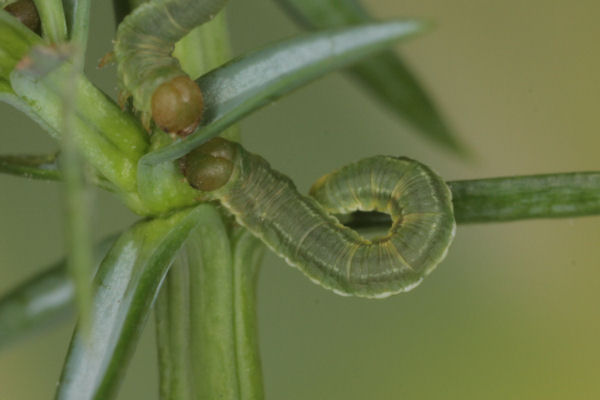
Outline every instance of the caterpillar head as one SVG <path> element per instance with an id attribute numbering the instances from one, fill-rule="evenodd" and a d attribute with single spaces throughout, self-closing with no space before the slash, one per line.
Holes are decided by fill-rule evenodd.
<path id="1" fill-rule="evenodd" d="M 203 112 L 203 97 L 199 87 L 192 79 L 185 75 L 180 75 L 160 85 L 154 92 L 151 99 L 151 107 L 152 117 L 157 125 L 163 130 L 170 133 L 175 133 L 181 136 L 186 136 L 193 132 L 200 122 Z"/>
<path id="2" fill-rule="evenodd" d="M 230 180 L 234 167 L 234 159 L 236 152 L 236 148 L 234 144 L 222 138 L 217 137 L 210 140 L 189 153 L 185 158 L 183 165 L 183 172 L 191 186 L 202 191 L 214 191 L 224 186 Z"/>

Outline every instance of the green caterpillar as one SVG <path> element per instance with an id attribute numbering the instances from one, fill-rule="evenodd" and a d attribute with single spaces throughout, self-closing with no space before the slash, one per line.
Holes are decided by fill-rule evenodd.
<path id="1" fill-rule="evenodd" d="M 122 90 L 121 99 L 133 96 L 133 105 L 140 114 L 145 127 L 149 130 L 151 118 L 164 131 L 185 136 L 194 131 L 201 119 L 203 111 L 203 101 L 202 94 L 197 84 L 183 72 L 177 60 L 171 56 L 175 43 L 197 26 L 209 21 L 224 7 L 226 0 L 199 0 L 191 1 L 169 0 L 153 0 L 141 5 L 125 18 L 118 28 L 113 52 L 118 63 L 117 70 Z"/>
<path id="2" fill-rule="evenodd" d="M 311 189 L 311 197 L 301 196 L 289 178 L 273 170 L 262 157 L 248 152 L 239 145 L 216 137 L 187 155 L 184 165 L 184 174 L 191 185 L 217 200 L 234 215 L 239 223 L 247 228 L 290 264 L 299 268 L 313 281 L 339 294 L 373 298 L 381 298 L 412 289 L 444 259 L 455 233 L 455 225 L 450 191 L 444 181 L 427 167 L 411 159 L 379 156 L 364 159 L 322 177 Z M 392 226 L 385 236 L 371 240 L 365 239 L 353 230 L 340 224 L 332 213 L 348 213 L 357 210 L 387 212 L 392 218 Z"/>

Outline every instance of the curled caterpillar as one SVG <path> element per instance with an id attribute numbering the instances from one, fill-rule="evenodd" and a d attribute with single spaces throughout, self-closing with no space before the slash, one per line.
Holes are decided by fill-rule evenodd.
<path id="1" fill-rule="evenodd" d="M 197 0 L 193 1 L 171 0 L 153 0 L 141 5 L 125 18 L 118 28 L 114 49 L 114 53 L 118 64 L 117 70 L 122 90 L 122 98 L 133 97 L 133 105 L 140 114 L 145 127 L 149 130 L 151 117 L 162 130 L 185 136 L 194 131 L 201 119 L 203 111 L 203 100 L 201 91 L 197 84 L 183 72 L 177 60 L 171 56 L 175 43 L 195 27 L 211 20 L 225 4 L 226 0 Z"/>
<path id="2" fill-rule="evenodd" d="M 215 198 L 236 217 L 237 221 L 266 243 L 271 249 L 304 272 L 313 281 L 339 294 L 373 298 L 381 298 L 412 289 L 444 259 L 455 233 L 455 225 L 450 190 L 442 179 L 427 167 L 411 159 L 381 156 L 367 158 L 342 168 L 319 179 L 311 190 L 311 197 L 302 196 L 289 178 L 273 170 L 262 157 L 248 152 L 239 145 L 217 137 L 188 154 L 183 172 L 191 185 Z M 392 217 L 392 226 L 385 236 L 370 240 L 338 222 L 332 213 L 348 213 L 357 210 L 386 212 Z"/>

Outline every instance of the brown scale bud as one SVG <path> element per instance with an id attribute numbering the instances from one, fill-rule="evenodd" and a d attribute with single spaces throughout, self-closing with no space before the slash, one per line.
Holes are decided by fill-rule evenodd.
<path id="1" fill-rule="evenodd" d="M 6 11 L 18 19 L 26 26 L 33 31 L 40 34 L 40 20 L 39 15 L 35 6 L 32 0 L 19 0 L 13 3 L 12 3 L 5 7 L 5 11 Z"/>
<path id="2" fill-rule="evenodd" d="M 199 87 L 194 81 L 187 76 L 178 76 L 169 81 L 162 84 L 154 91 L 151 101 L 152 118 L 160 128 L 169 133 L 175 133 L 181 136 L 186 136 L 193 132 L 198 125 L 201 119 L 203 111 L 203 97 Z"/>

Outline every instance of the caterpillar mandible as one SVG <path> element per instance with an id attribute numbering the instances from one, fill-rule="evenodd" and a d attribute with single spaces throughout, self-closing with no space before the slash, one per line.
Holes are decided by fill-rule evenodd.
<path id="1" fill-rule="evenodd" d="M 153 0 L 141 5 L 125 18 L 118 28 L 114 48 L 114 52 L 117 63 L 117 71 L 122 91 L 121 98 L 133 97 L 133 105 L 141 115 L 143 125 L 149 130 L 151 117 L 159 127 L 167 132 L 185 135 L 190 134 L 199 124 L 203 110 L 203 100 L 201 91 L 197 84 L 183 72 L 177 60 L 171 56 L 175 43 L 197 26 L 209 21 L 224 7 L 226 0 L 197 0 L 193 1 L 171 0 Z"/>
<path id="2" fill-rule="evenodd" d="M 238 144 L 219 138 L 215 138 L 199 147 L 186 157 L 184 173 L 191 185 L 215 198 L 235 216 L 237 221 L 258 237 L 290 264 L 297 267 L 315 282 L 339 294 L 373 298 L 381 298 L 412 289 L 443 260 L 454 237 L 455 225 L 450 190 L 443 180 L 426 166 L 412 159 L 381 156 L 366 158 L 342 168 L 319 179 L 311 189 L 311 197 L 302 196 L 289 178 L 276 171 L 261 157 L 247 151 Z M 363 238 L 355 231 L 339 223 L 332 213 L 348 213 L 357 210 L 386 212 L 392 217 L 392 226 L 385 236 L 370 240 Z"/>

